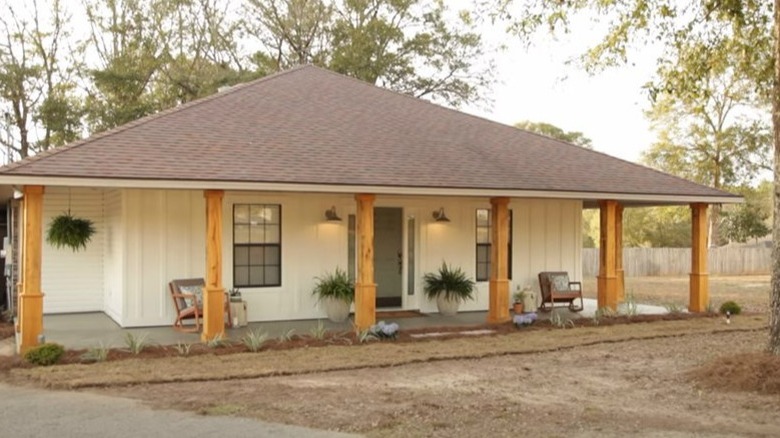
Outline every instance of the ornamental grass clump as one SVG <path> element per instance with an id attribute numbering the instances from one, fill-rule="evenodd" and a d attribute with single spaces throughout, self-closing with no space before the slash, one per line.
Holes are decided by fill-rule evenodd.
<path id="1" fill-rule="evenodd" d="M 87 243 L 91 240 L 92 235 L 96 232 L 93 222 L 91 220 L 75 217 L 69 211 L 55 217 L 49 225 L 46 236 L 46 241 L 51 245 L 57 248 L 67 247 L 71 248 L 74 252 L 86 248 Z"/>

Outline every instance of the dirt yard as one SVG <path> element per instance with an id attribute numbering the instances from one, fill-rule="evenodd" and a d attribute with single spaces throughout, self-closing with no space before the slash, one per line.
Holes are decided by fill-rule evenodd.
<path id="1" fill-rule="evenodd" d="M 457 437 L 574 436 L 595 437 L 780 436 L 779 396 L 748 392 L 730 392 L 694 384 L 691 374 L 715 358 L 759 352 L 765 347 L 769 277 L 715 277 L 712 282 L 712 299 L 715 305 L 733 299 L 757 315 L 739 315 L 728 326 L 722 317 L 685 318 L 680 320 L 570 328 L 537 327 L 502 332 L 498 335 L 419 342 L 384 341 L 363 345 L 342 345 L 226 355 L 215 354 L 29 368 L 13 368 L 5 376 L 11 383 L 86 390 L 139 399 L 159 408 L 190 410 L 206 415 L 232 415 L 377 437 Z M 687 278 L 629 279 L 626 286 L 638 302 L 684 304 L 687 299 Z M 780 366 L 776 362 L 773 376 L 778 380 Z"/>
<path id="2" fill-rule="evenodd" d="M 425 436 L 467 437 L 480 436 L 628 436 L 779 436 L 778 396 L 752 393 L 729 393 L 698 388 L 685 374 L 719 355 L 761 350 L 765 342 L 765 329 L 741 331 L 684 334 L 656 339 L 612 341 L 540 353 L 518 354 L 470 360 L 442 360 L 380 368 L 361 369 L 253 379 L 111 387 L 97 391 L 145 400 L 157 407 L 192 410 L 208 415 L 234 415 L 332 430 L 361 433 L 372 437 Z M 569 334 L 584 329 L 569 329 Z M 619 325 L 608 330 L 622 330 Z"/>
<path id="3" fill-rule="evenodd" d="M 710 276 L 710 299 L 716 311 L 723 302 L 731 300 L 736 302 L 747 312 L 766 312 L 769 306 L 770 280 L 770 275 L 754 275 L 750 276 Z M 626 295 L 632 295 L 637 303 L 663 305 L 672 304 L 683 307 L 687 307 L 689 298 L 689 279 L 686 275 L 677 277 L 626 277 L 625 282 Z M 596 299 L 596 278 L 585 278 L 583 282 L 584 296 Z"/>

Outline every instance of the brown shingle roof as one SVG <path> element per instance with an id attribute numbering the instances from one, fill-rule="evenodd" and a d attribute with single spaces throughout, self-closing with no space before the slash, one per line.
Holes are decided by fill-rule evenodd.
<path id="1" fill-rule="evenodd" d="M 2 168 L 0 176 L 83 177 L 87 178 L 296 183 L 372 186 L 558 191 L 717 197 L 732 195 L 590 150 L 425 102 L 312 66 L 304 66 L 234 87 L 226 91 L 143 119 Z"/>

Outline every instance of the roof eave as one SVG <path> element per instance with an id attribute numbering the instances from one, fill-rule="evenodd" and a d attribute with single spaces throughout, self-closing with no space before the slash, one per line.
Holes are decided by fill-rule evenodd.
<path id="1" fill-rule="evenodd" d="M 623 202 L 629 206 L 683 205 L 693 203 L 722 204 L 743 203 L 743 197 L 736 195 L 702 195 L 602 192 L 594 192 L 555 190 L 535 190 L 492 188 L 468 188 L 350 185 L 306 183 L 230 181 L 143 179 L 116 179 L 77 177 L 50 177 L 15 175 L 0 175 L 0 185 L 40 185 L 49 186 L 184 190 L 219 190 L 320 193 L 369 193 L 390 195 L 438 196 L 489 197 L 503 196 L 519 198 L 568 199 L 582 200 L 591 208 L 594 201 L 609 199 Z"/>

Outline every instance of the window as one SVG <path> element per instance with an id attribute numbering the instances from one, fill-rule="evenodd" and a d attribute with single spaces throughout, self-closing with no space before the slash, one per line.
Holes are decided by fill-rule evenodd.
<path id="1" fill-rule="evenodd" d="M 281 206 L 269 204 L 234 204 L 233 213 L 234 287 L 258 287 L 277 286 L 281 285 Z"/>
<path id="2" fill-rule="evenodd" d="M 476 209 L 476 281 L 486 281 L 490 279 L 491 259 L 491 241 L 492 237 L 491 222 L 491 209 Z M 508 278 L 512 279 L 512 235 L 513 221 L 512 212 L 510 209 L 509 214 L 508 258 Z"/>

